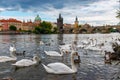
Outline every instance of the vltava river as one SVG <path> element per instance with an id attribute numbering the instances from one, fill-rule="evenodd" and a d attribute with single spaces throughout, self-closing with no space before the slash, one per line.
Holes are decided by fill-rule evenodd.
<path id="1" fill-rule="evenodd" d="M 95 51 L 91 51 L 87 50 L 87 54 L 83 54 L 85 53 L 85 50 L 83 49 L 79 49 L 79 54 L 81 58 L 81 63 L 79 64 L 77 64 L 78 71 L 76 74 L 62 75 L 55 75 L 46 73 L 45 69 L 44 68 L 41 64 L 42 63 L 46 64 L 54 62 L 62 62 L 69 66 L 71 66 L 70 63 L 70 59 L 69 55 L 65 55 L 64 58 L 65 56 L 64 60 L 60 57 L 51 57 L 47 56 L 44 52 L 44 50 L 54 50 L 59 52 L 59 50 L 58 48 L 60 43 L 71 44 L 73 40 L 77 40 L 77 41 L 79 45 L 81 41 L 86 40 L 89 38 L 94 38 L 98 40 L 100 43 L 100 41 L 111 40 L 111 37 L 118 38 L 120 38 L 120 34 L 116 34 L 117 33 L 113 34 L 67 34 L 59 35 L 55 34 L 49 35 L 0 35 L 0 56 L 10 56 L 10 54 L 9 49 L 10 45 L 14 43 L 18 53 L 20 53 L 24 51 L 26 51 L 26 56 L 17 56 L 17 61 L 25 58 L 30 59 L 35 55 L 33 54 L 38 54 L 41 59 L 41 63 L 35 66 L 26 67 L 17 69 L 16 70 L 14 66 L 10 65 L 14 63 L 12 62 L 10 62 L 0 63 L 0 78 L 11 77 L 15 80 L 120 80 L 120 64 L 116 64 L 119 62 L 117 61 L 112 62 L 112 64 L 105 64 L 104 61 L 104 54 L 101 53 L 103 52 Z M 43 42 L 48 45 L 40 45 L 40 41 L 44 41 Z"/>

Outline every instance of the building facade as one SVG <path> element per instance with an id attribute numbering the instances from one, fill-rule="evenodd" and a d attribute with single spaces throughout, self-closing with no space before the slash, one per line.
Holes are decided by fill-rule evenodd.
<path id="1" fill-rule="evenodd" d="M 31 20 L 26 22 L 24 20 L 22 26 L 23 26 L 22 30 L 29 31 L 30 30 L 31 32 L 34 28 L 34 25 L 32 21 Z"/>
<path id="2" fill-rule="evenodd" d="M 23 30 L 30 31 L 28 30 L 33 31 L 36 26 L 40 25 L 41 21 L 41 17 L 40 19 L 39 15 L 37 15 L 34 20 L 34 22 L 30 21 L 32 20 L 26 21 L 28 22 L 23 21 L 23 25 L 21 26 L 23 26 Z"/>
<path id="3" fill-rule="evenodd" d="M 30 31 L 35 30 L 33 29 L 41 23 L 41 17 L 40 19 L 39 15 L 37 15 L 34 20 L 34 22 L 33 22 L 30 20 L 26 22 L 24 20 L 23 22 L 19 20 L 11 18 L 7 19 L 1 19 L 0 22 L 0 31 L 9 31 L 9 27 L 12 25 L 14 25 L 17 29 L 18 30 L 27 30 L 25 31 L 32 30 Z"/>
<path id="4" fill-rule="evenodd" d="M 7 19 L 4 19 L 0 20 L 1 27 L 1 31 L 8 31 L 10 26 L 12 25 L 16 26 L 17 30 L 22 29 L 22 22 L 19 20 L 11 18 Z"/>

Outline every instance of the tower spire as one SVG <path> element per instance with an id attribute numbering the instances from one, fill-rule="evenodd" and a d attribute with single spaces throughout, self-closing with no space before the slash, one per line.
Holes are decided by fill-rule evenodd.
<path id="1" fill-rule="evenodd" d="M 59 14 L 59 18 L 57 20 L 57 24 L 59 32 L 59 33 L 63 33 L 63 19 L 60 13 Z"/>
<path id="2" fill-rule="evenodd" d="M 76 17 L 76 21 L 78 21 L 77 15 Z"/>
<path id="3" fill-rule="evenodd" d="M 78 27 L 79 22 L 77 17 L 76 15 L 74 26 L 74 33 L 78 33 L 79 31 L 78 32 L 79 25 Z"/>
<path id="4" fill-rule="evenodd" d="M 59 18 L 61 18 L 61 13 L 59 13 Z"/>

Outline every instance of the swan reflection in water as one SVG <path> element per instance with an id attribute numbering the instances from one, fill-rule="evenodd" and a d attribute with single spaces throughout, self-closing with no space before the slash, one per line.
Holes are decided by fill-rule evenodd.
<path id="1" fill-rule="evenodd" d="M 74 74 L 64 75 L 59 75 L 47 74 L 45 78 L 43 79 L 46 80 L 66 80 L 67 77 L 67 80 L 77 80 L 77 74 L 75 72 Z"/>

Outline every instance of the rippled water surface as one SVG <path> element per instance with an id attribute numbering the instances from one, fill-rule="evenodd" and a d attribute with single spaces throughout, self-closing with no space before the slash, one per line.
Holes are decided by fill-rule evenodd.
<path id="1" fill-rule="evenodd" d="M 87 50 L 87 54 L 83 54 L 85 53 L 85 50 L 84 49 L 80 49 L 78 50 L 81 58 L 81 63 L 79 64 L 77 64 L 78 71 L 76 74 L 62 75 L 55 75 L 46 73 L 46 72 L 42 65 L 40 64 L 33 66 L 23 68 L 15 69 L 15 67 L 11 65 L 13 62 L 0 63 L 0 78 L 11 77 L 16 80 L 120 80 L 120 65 L 117 60 L 111 63 L 113 64 L 105 64 L 102 52 L 92 51 Z M 44 50 L 52 50 L 59 51 L 58 47 L 61 42 L 66 44 L 70 44 L 77 36 L 78 45 L 80 41 L 88 38 L 89 37 L 97 38 L 98 39 L 102 41 L 103 40 L 107 40 L 111 39 L 111 35 L 113 37 L 119 37 L 120 39 L 120 37 L 118 34 L 117 36 L 113 34 L 78 34 L 80 35 L 73 34 L 69 34 L 59 35 L 53 34 L 55 35 L 0 35 L 0 56 L 9 56 L 9 47 L 13 42 L 15 45 L 18 53 L 19 52 L 26 51 L 26 55 L 25 57 L 21 56 L 17 56 L 18 60 L 25 58 L 29 58 L 28 59 L 32 58 L 34 54 L 38 54 L 40 56 L 41 60 L 41 62 L 47 65 L 48 63 L 55 62 L 62 62 L 69 66 L 71 66 L 70 63 L 70 58 L 68 53 L 68 55 L 64 55 L 64 59 L 63 59 L 60 57 L 50 57 L 45 55 Z M 47 44 L 45 45 L 40 45 L 40 40 Z"/>

